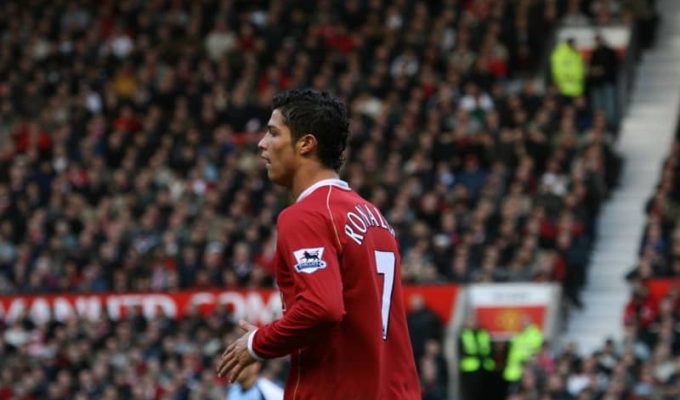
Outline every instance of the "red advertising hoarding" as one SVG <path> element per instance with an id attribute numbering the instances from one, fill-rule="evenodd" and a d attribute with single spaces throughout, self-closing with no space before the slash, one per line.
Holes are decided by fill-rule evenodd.
<path id="1" fill-rule="evenodd" d="M 521 331 L 523 320 L 530 321 L 545 331 L 548 313 L 552 298 L 550 286 L 537 284 L 481 284 L 470 286 L 470 298 L 472 309 L 480 326 L 486 329 L 496 339 L 506 339 Z"/>
<path id="2" fill-rule="evenodd" d="M 476 316 L 479 324 L 495 336 L 510 336 L 522 330 L 522 319 L 525 318 L 536 324 L 539 328 L 543 329 L 547 310 L 547 306 L 543 305 L 520 305 L 516 306 L 509 306 L 487 307 L 481 306 L 476 308 Z"/>
<path id="3" fill-rule="evenodd" d="M 255 324 L 266 324 L 279 317 L 281 310 L 281 303 L 278 291 L 272 290 L 212 290 L 210 291 L 184 291 L 168 293 L 122 293 L 39 295 L 23 296 L 0 296 L 0 320 L 15 320 L 25 315 L 38 322 L 55 319 L 62 321 L 75 316 L 92 320 L 97 320 L 107 313 L 114 321 L 122 318 L 133 310 L 138 309 L 148 318 L 155 316 L 159 311 L 171 318 L 182 318 L 191 308 L 195 308 L 202 315 L 208 315 L 221 305 L 231 311 L 236 319 L 245 319 Z M 421 294 L 426 304 L 447 323 L 451 315 L 457 295 L 457 287 L 453 285 L 439 285 L 435 286 L 404 286 L 404 299 L 407 311 L 412 296 Z"/>

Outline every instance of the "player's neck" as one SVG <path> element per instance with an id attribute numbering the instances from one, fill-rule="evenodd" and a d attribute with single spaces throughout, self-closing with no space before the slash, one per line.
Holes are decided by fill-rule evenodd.
<path id="1" fill-rule="evenodd" d="M 338 173 L 331 169 L 310 165 L 309 168 L 301 168 L 297 171 L 290 189 L 292 199 L 297 199 L 307 188 L 320 181 L 327 179 L 338 179 L 339 177 Z"/>

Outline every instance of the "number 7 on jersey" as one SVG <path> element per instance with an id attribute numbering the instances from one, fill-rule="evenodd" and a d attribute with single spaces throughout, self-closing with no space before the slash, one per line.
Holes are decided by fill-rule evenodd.
<path id="1" fill-rule="evenodd" d="M 396 261 L 395 254 L 391 252 L 375 251 L 375 257 L 377 273 L 384 276 L 381 307 L 382 323 L 382 339 L 386 341 L 388 329 L 391 302 L 394 280 L 395 267 Z"/>

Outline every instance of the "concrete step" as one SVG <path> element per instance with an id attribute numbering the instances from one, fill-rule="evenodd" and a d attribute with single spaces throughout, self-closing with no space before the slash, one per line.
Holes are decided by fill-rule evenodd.
<path id="1" fill-rule="evenodd" d="M 653 65 L 658 64 L 668 64 L 675 63 L 676 66 L 680 63 L 680 59 L 677 55 L 671 54 L 657 53 L 653 53 L 646 57 L 644 61 L 649 61 L 649 63 Z"/>
<path id="2" fill-rule="evenodd" d="M 598 315 L 606 318 L 611 311 L 611 309 L 619 307 L 619 302 L 624 301 L 628 296 L 618 296 L 618 294 L 626 290 L 626 283 L 622 276 L 617 275 L 613 277 L 588 275 L 588 291 L 595 291 L 602 295 L 610 298 L 610 300 L 599 302 L 597 307 L 605 307 L 609 309 Z M 584 295 L 584 304 L 589 304 L 588 301 Z"/>
<path id="3" fill-rule="evenodd" d="M 674 65 L 665 63 L 643 63 L 638 69 L 636 75 L 638 76 L 642 76 L 646 78 L 650 76 L 648 73 L 652 72 L 656 73 L 665 74 L 676 74 L 678 70 L 674 68 Z M 636 86 L 645 82 L 635 81 Z M 653 83 L 656 84 L 656 80 L 653 81 Z"/>
<path id="4" fill-rule="evenodd" d="M 591 303 L 588 303 L 583 312 L 587 314 L 598 315 L 606 315 L 611 314 L 613 310 L 605 307 L 598 307 L 601 306 L 610 305 L 615 302 L 625 300 L 628 298 L 628 291 L 622 293 L 621 289 L 617 291 L 605 290 L 588 290 L 582 294 L 582 298 Z"/>
<path id="5" fill-rule="evenodd" d="M 646 89 L 653 89 L 661 94 L 673 94 L 672 90 L 670 90 L 668 85 L 664 86 L 662 81 L 656 80 L 648 80 L 650 75 L 654 75 L 664 79 L 676 79 L 680 74 L 677 70 L 670 67 L 664 64 L 657 67 L 653 67 L 639 70 L 637 74 L 637 80 L 635 84 L 635 89 L 642 91 L 638 94 L 643 95 L 648 94 Z M 635 100 L 638 100 L 637 96 L 637 92 Z"/>
<path id="6" fill-rule="evenodd" d="M 589 269 L 591 275 L 595 275 L 597 270 L 599 275 L 607 275 L 611 279 L 619 280 L 619 279 L 623 280 L 626 273 L 637 264 L 638 258 L 637 256 L 633 257 L 623 257 L 618 260 L 620 261 L 612 262 L 610 261 L 602 262 L 597 259 L 591 259 Z M 598 272 L 600 271 L 607 271 L 605 272 Z"/>
<path id="7" fill-rule="evenodd" d="M 600 340 L 600 338 L 586 338 L 579 336 L 571 337 L 563 342 L 563 347 L 568 342 L 572 342 L 577 343 L 577 351 L 581 354 L 591 354 L 596 351 L 602 348 L 604 344 L 604 340 Z"/>
<path id="8" fill-rule="evenodd" d="M 606 276 L 613 278 L 623 277 L 629 268 L 636 264 L 637 260 L 637 257 L 621 257 L 614 259 L 608 258 L 604 260 L 600 258 L 592 258 L 590 262 L 590 266 L 592 273 L 591 275 Z"/>
<path id="9" fill-rule="evenodd" d="M 606 240 L 598 240 L 592 251 L 589 261 L 592 263 L 597 262 L 598 264 L 611 265 L 616 265 L 617 263 L 624 262 L 627 260 L 637 260 L 640 240 L 630 241 L 624 244 L 618 242 L 614 242 L 611 237 L 608 236 Z"/>
<path id="10" fill-rule="evenodd" d="M 663 83 L 655 80 L 656 81 L 639 81 L 634 88 L 639 91 L 633 100 L 639 103 L 644 101 L 647 96 L 656 94 L 661 97 L 667 97 L 671 99 L 678 95 L 669 89 L 668 85 L 663 85 Z M 651 74 L 655 74 L 664 79 L 677 79 L 680 75 L 677 71 L 669 72 L 663 72 L 659 70 L 649 70 L 639 75 L 638 79 L 645 79 Z M 653 97 L 648 100 L 652 103 L 660 103 L 660 99 L 657 97 Z"/>
<path id="11" fill-rule="evenodd" d="M 585 325 L 576 327 L 572 330 L 568 330 L 566 334 L 567 341 L 577 341 L 582 344 L 588 343 L 588 346 L 600 346 L 609 337 L 618 338 L 622 337 L 621 327 L 615 328 L 612 326 L 606 326 L 595 324 Z"/>
<path id="12" fill-rule="evenodd" d="M 652 102 L 637 103 L 636 107 L 632 107 L 629 111 L 629 117 L 634 118 L 650 118 L 651 121 L 655 118 L 669 118 L 669 116 L 674 115 L 677 110 L 678 109 L 674 109 L 674 103 L 665 103 L 661 106 Z"/>
<path id="13" fill-rule="evenodd" d="M 571 337 L 574 340 L 586 340 L 599 343 L 603 343 L 606 337 L 617 336 L 620 334 L 611 326 L 603 326 L 596 324 L 583 324 L 585 325 L 576 327 L 567 331 L 567 337 Z"/>
<path id="14" fill-rule="evenodd" d="M 591 257 L 591 262 L 595 262 L 595 260 L 598 260 L 598 254 L 604 251 L 608 251 L 610 255 L 602 256 L 606 259 L 611 260 L 618 260 L 621 262 L 627 262 L 628 265 L 631 265 L 638 260 L 638 243 L 634 244 L 631 244 L 626 247 L 612 250 L 606 243 L 600 244 L 598 239 L 598 244 L 595 245 L 593 249 L 593 253 Z"/>
<path id="15" fill-rule="evenodd" d="M 597 245 L 601 242 L 609 247 L 613 247 L 617 251 L 624 249 L 630 245 L 631 241 L 634 241 L 636 237 L 642 233 L 631 229 L 632 224 L 627 224 L 623 229 L 611 228 L 607 228 L 607 225 L 602 225 L 602 227 L 598 228 L 598 232 L 602 234 L 598 239 Z M 628 237 L 629 241 L 621 242 L 621 236 Z M 621 216 L 619 219 L 625 221 L 625 217 Z M 641 221 L 645 221 L 643 218 Z"/>
<path id="16" fill-rule="evenodd" d="M 622 329 L 619 327 L 615 327 L 611 325 L 604 325 L 593 323 L 595 324 L 584 324 L 581 326 L 574 326 L 573 330 L 569 329 L 566 336 L 570 337 L 574 340 L 594 342 L 601 345 L 607 337 L 620 337 Z M 571 316 L 575 318 L 575 315 Z"/>
<path id="17" fill-rule="evenodd" d="M 632 230 L 631 225 L 636 222 L 643 222 L 646 218 L 641 212 L 639 215 L 631 214 L 625 219 L 617 217 L 607 218 L 605 221 L 604 217 L 600 222 L 598 229 L 605 230 L 617 229 L 618 230 Z M 640 199 L 640 201 L 647 201 L 647 199 Z M 613 215 L 613 213 L 609 213 L 611 214 L 606 215 Z"/>
<path id="18" fill-rule="evenodd" d="M 617 200 L 634 202 L 638 204 L 641 200 L 646 201 L 650 196 L 650 194 L 645 194 L 632 190 L 616 190 L 612 196 L 612 200 Z M 631 160 L 628 158 L 624 161 L 627 163 Z"/>
<path id="19" fill-rule="evenodd" d="M 596 254 L 594 257 L 591 257 L 589 270 L 592 273 L 598 272 L 613 275 L 617 273 L 621 273 L 627 270 L 632 263 L 628 261 L 633 259 L 638 260 L 636 255 L 628 257 L 606 258 L 605 259 L 601 258 Z"/>

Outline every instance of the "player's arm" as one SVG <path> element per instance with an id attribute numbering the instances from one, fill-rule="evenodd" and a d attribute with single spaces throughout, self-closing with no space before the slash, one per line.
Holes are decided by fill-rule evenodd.
<path id="1" fill-rule="evenodd" d="M 307 345 L 324 330 L 337 324 L 342 320 L 345 313 L 343 298 L 343 291 L 335 232 L 331 223 L 324 215 L 308 212 L 284 213 L 280 215 L 278 223 L 278 238 L 283 266 L 291 269 L 296 291 L 296 301 L 286 311 L 282 318 L 259 329 L 251 335 L 249 350 L 259 357 L 266 358 L 280 357 L 291 353 Z"/>

